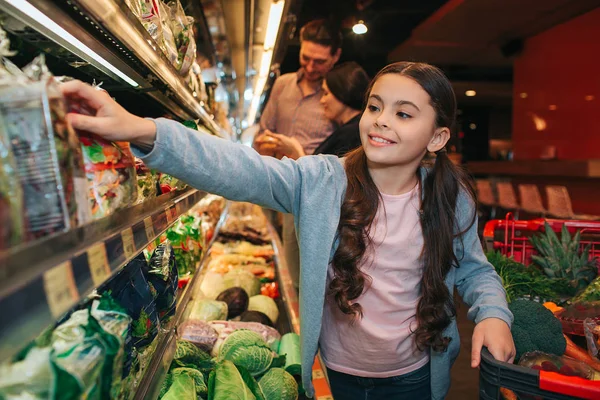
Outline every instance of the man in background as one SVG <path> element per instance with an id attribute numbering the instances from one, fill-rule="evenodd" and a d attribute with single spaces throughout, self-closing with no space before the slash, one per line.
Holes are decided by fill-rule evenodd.
<path id="1" fill-rule="evenodd" d="M 325 76 L 340 58 L 341 53 L 342 35 L 338 30 L 333 28 L 324 20 L 314 20 L 303 26 L 300 32 L 300 69 L 296 72 L 281 75 L 274 83 L 271 93 L 260 120 L 260 133 L 256 138 L 253 146 L 260 154 L 281 157 L 277 144 L 269 140 L 268 133 L 275 133 L 296 138 L 302 146 L 306 154 L 310 154 L 332 133 L 334 126 L 325 115 L 320 101 L 322 94 L 321 84 Z M 299 279 L 299 252 L 292 214 L 286 214 L 283 218 L 283 227 L 282 236 L 286 259 L 294 284 L 298 289 Z"/>

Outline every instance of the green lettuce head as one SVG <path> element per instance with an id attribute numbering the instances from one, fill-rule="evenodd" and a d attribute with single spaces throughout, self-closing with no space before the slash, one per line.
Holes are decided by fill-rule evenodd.
<path id="1" fill-rule="evenodd" d="M 237 366 L 244 367 L 253 376 L 257 376 L 262 374 L 269 369 L 274 359 L 275 354 L 265 342 L 259 333 L 248 330 L 237 330 L 230 334 L 223 343 L 219 352 L 218 361 L 228 360 Z"/>

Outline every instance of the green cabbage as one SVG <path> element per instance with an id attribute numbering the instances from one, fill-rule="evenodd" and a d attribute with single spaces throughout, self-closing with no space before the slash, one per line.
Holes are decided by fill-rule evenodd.
<path id="1" fill-rule="evenodd" d="M 244 367 L 253 377 L 261 374 L 268 370 L 274 359 L 275 354 L 258 333 L 248 330 L 237 330 L 230 334 L 221 346 L 218 357 L 218 361 L 228 360 L 239 367 Z"/>
<path id="2" fill-rule="evenodd" d="M 259 386 L 266 400 L 298 400 L 298 386 L 294 377 L 284 370 L 280 368 L 273 368 L 266 373 L 259 381 Z"/>
<path id="3" fill-rule="evenodd" d="M 207 392 L 207 388 L 202 373 L 192 368 L 175 368 L 170 372 L 170 376 L 166 381 L 167 384 L 171 383 L 166 392 L 163 391 L 167 388 L 163 386 L 162 392 L 165 394 L 160 398 L 163 400 L 197 400 L 198 396 L 206 396 Z"/>
<path id="4" fill-rule="evenodd" d="M 212 400 L 265 400 L 258 385 L 252 376 L 243 368 L 238 369 L 232 362 L 225 360 L 220 362 L 210 374 L 208 384 L 208 398 Z"/>
<path id="5" fill-rule="evenodd" d="M 262 295 L 258 295 L 250 297 L 249 302 L 248 311 L 257 311 L 261 312 L 266 315 L 270 319 L 273 324 L 275 324 L 278 318 L 279 314 L 279 310 L 275 301 L 271 298 L 267 296 Z"/>
<path id="6" fill-rule="evenodd" d="M 189 317 L 187 319 L 199 320 L 202 321 L 225 320 L 227 319 L 228 312 L 228 308 L 227 303 L 221 301 L 211 300 L 197 300 L 188 306 L 190 309 Z"/>
<path id="7" fill-rule="evenodd" d="M 260 294 L 261 284 L 259 279 L 250 272 L 246 270 L 240 269 L 233 269 L 224 275 L 223 282 L 223 286 L 221 291 L 234 287 L 240 287 L 244 289 L 250 297 Z"/>
<path id="8" fill-rule="evenodd" d="M 176 350 L 173 361 L 173 366 L 170 368 L 177 367 L 187 367 L 194 368 L 204 373 L 207 373 L 214 368 L 214 363 L 210 355 L 200 349 L 192 343 L 186 340 L 178 339 Z"/>

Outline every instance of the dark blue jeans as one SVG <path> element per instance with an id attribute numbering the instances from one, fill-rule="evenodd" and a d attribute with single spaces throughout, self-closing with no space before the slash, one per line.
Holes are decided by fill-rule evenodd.
<path id="1" fill-rule="evenodd" d="M 327 369 L 331 390 L 334 400 L 395 400 L 399 399 L 416 400 L 427 400 L 431 398 L 430 377 L 430 365 L 429 364 L 417 370 L 407 374 L 388 378 L 364 378 L 346 374 Z"/>

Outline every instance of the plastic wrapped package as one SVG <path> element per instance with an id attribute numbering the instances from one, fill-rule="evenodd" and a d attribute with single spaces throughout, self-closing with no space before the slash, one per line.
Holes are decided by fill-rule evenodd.
<path id="1" fill-rule="evenodd" d="M 160 321 L 165 323 L 175 314 L 176 308 L 176 300 L 178 285 L 178 276 L 177 267 L 173 250 L 168 241 L 159 245 L 154 252 L 148 263 L 144 268 L 150 291 L 153 295 Z"/>
<path id="2" fill-rule="evenodd" d="M 85 342 L 91 329 L 97 334 L 102 344 L 104 355 L 99 383 L 100 398 L 114 398 L 121 390 L 121 380 L 124 355 L 124 345 L 128 337 L 131 319 L 119 305 L 108 295 L 104 294 L 100 300 L 94 300 L 90 309 L 75 311 L 68 320 L 58 326 L 52 334 L 52 340 L 53 354 L 67 354 L 73 343 Z M 60 368 L 68 370 L 70 374 L 77 373 L 81 365 L 77 363 L 71 366 L 71 361 L 65 361 Z"/>
<path id="3" fill-rule="evenodd" d="M 159 184 L 162 195 L 173 191 L 185 189 L 187 186 L 185 183 L 170 175 L 162 173 L 159 174 Z"/>
<path id="4" fill-rule="evenodd" d="M 211 351 L 211 355 L 216 357 L 219 353 L 220 347 L 226 338 L 232 333 L 237 330 L 243 329 L 250 330 L 259 334 L 265 342 L 273 351 L 277 352 L 280 344 L 281 336 L 277 330 L 271 327 L 255 322 L 223 321 L 211 321 L 207 324 L 217 332 L 218 337 Z"/>
<path id="5" fill-rule="evenodd" d="M 196 269 L 196 264 L 200 261 L 202 253 L 202 236 L 200 228 L 201 219 L 192 215 L 183 215 L 174 226 L 167 230 L 166 237 L 171 243 L 174 249 L 177 266 L 180 276 L 194 273 Z"/>
<path id="6" fill-rule="evenodd" d="M 157 193 L 158 173 L 154 170 L 150 169 L 139 159 L 135 157 L 135 162 L 137 185 L 137 203 L 141 203 L 148 199 L 157 198 Z"/>
<path id="7" fill-rule="evenodd" d="M 177 64 L 179 71 L 182 76 L 186 76 L 195 60 L 196 56 L 196 45 L 193 33 L 193 28 L 194 18 L 186 16 L 179 0 L 178 0 L 168 2 L 168 6 L 170 14 L 170 20 L 172 23 L 172 27 L 178 54 L 178 60 Z"/>
<path id="8" fill-rule="evenodd" d="M 76 134 L 66 119 L 65 103 L 57 83 L 46 68 L 44 57 L 39 56 L 21 72 L 14 66 L 8 71 L 3 69 L 0 79 L 0 135 L 4 138 L 3 142 L 11 144 L 10 149 L 14 160 L 15 174 L 23 199 L 24 240 L 32 240 L 54 233 L 67 230 L 86 222 L 89 217 L 88 208 L 81 194 L 85 192 L 86 185 L 83 170 L 81 152 Z M 10 184 L 15 184 L 15 180 L 10 180 L 10 168 L 3 172 Z M 9 157 L 5 150 L 2 159 L 6 161 Z M 12 205 L 13 212 L 18 209 L 18 205 Z M 14 202 L 18 202 L 18 192 Z"/>
<path id="9" fill-rule="evenodd" d="M 89 133 L 79 130 L 80 141 L 82 150 L 86 176 L 88 181 L 88 197 L 93 219 L 99 219 L 109 215 L 117 210 L 134 204 L 137 199 L 137 185 L 134 158 L 127 142 L 111 142 Z M 92 113 L 81 104 L 76 102 L 70 102 L 69 107 L 71 112 L 87 115 Z"/>
<path id="10" fill-rule="evenodd" d="M 533 352 L 525 353 L 519 361 L 519 365 L 543 371 L 558 373 L 562 375 L 578 377 L 589 380 L 600 380 L 600 373 L 585 363 L 566 356 L 558 356 L 535 351 Z"/>
<path id="11" fill-rule="evenodd" d="M 179 337 L 182 339 L 192 343 L 205 352 L 210 353 L 218 339 L 219 335 L 216 330 L 205 321 L 193 320 L 186 320 L 178 328 Z"/>
<path id="12" fill-rule="evenodd" d="M 131 340 L 126 343 L 125 352 L 126 356 L 124 364 L 124 376 L 129 375 L 133 362 L 144 364 L 145 360 L 137 360 L 146 348 L 152 344 L 157 334 L 160 324 L 155 300 L 149 288 L 148 282 L 142 270 L 147 263 L 142 253 L 121 271 L 116 279 L 111 280 L 105 289 L 125 310 L 132 319 L 131 328 Z"/>
<path id="13" fill-rule="evenodd" d="M 23 196 L 16 169 L 16 163 L 14 159 L 7 130 L 3 129 L 4 125 L 0 114 L 0 250 L 5 249 L 20 243 L 23 239 L 24 222 L 23 215 Z"/>
<path id="14" fill-rule="evenodd" d="M 162 19 L 161 14 L 164 6 L 160 0 L 126 0 L 129 7 L 142 23 L 142 24 L 167 58 L 171 64 L 176 65 L 178 56 L 174 39 L 170 26 Z"/>

